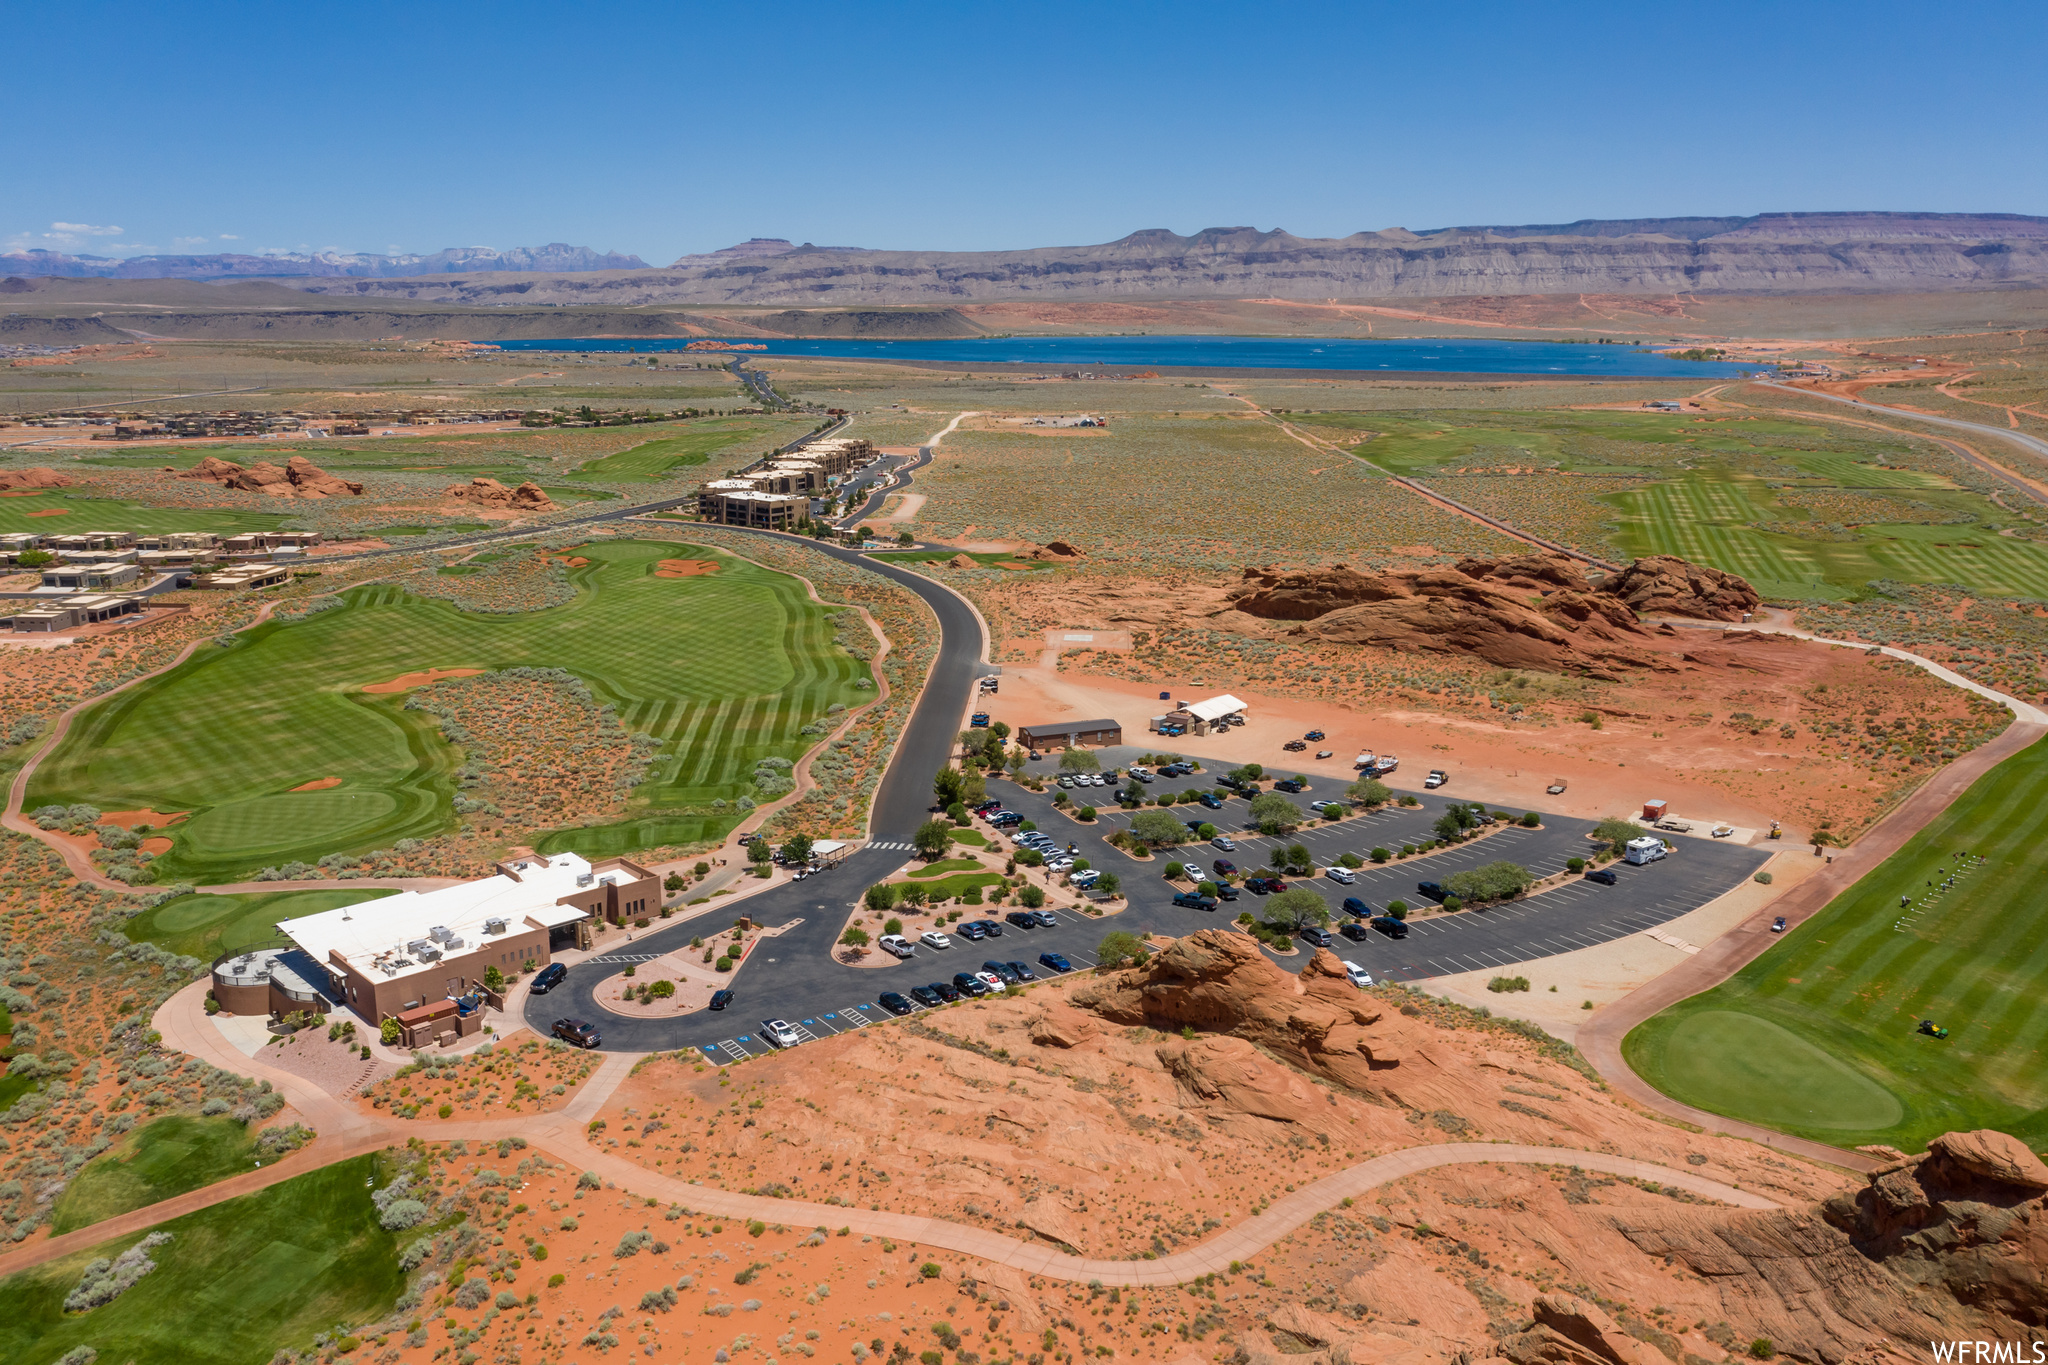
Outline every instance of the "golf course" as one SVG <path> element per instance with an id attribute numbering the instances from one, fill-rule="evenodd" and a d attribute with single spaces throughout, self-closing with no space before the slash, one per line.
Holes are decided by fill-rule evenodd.
<path id="1" fill-rule="evenodd" d="M 2038 892 L 2044 858 L 2038 815 L 2048 798 L 2048 742 L 2038 742 L 1993 769 L 1906 846 L 1725 983 L 1666 1009 L 1634 1029 L 1622 1043 L 1630 1067 L 1665 1094 L 1702 1109 L 1842 1146 L 1884 1143 L 1915 1152 L 1942 1131 L 1997 1127 L 2034 1146 L 2048 1145 L 2047 1002 L 2039 986 L 2048 976 L 2048 909 Z M 1922 1019 L 1949 1031 L 1945 1038 L 1917 1031 Z"/>
<path id="2" fill-rule="evenodd" d="M 159 830 L 174 843 L 154 864 L 158 883 L 232 881 L 271 866 L 387 847 L 399 838 L 431 836 L 453 826 L 457 770 L 464 760 L 426 711 L 407 708 L 409 691 L 364 691 L 425 669 L 490 671 L 522 666 L 563 668 L 579 676 L 627 729 L 652 736 L 660 745 L 619 826 L 573 831 L 574 846 L 601 853 L 721 836 L 744 812 L 710 803 L 747 796 L 758 759 L 800 757 L 814 740 L 798 733 L 832 707 L 872 701 L 868 668 L 834 643 L 834 627 L 800 581 L 719 552 L 675 543 L 601 542 L 578 548 L 571 602 L 531 612 L 473 612 L 384 583 L 351 589 L 333 609 L 263 625 L 198 650 L 187 662 L 84 713 L 34 774 L 26 808 L 85 802 L 105 811 L 189 812 L 187 819 Z M 658 561 L 681 556 L 716 562 L 715 572 L 687 577 L 657 576 Z"/>

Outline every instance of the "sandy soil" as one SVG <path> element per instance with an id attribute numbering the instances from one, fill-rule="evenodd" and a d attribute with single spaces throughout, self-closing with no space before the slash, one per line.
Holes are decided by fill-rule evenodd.
<path id="1" fill-rule="evenodd" d="M 114 825 L 127 830 L 146 824 L 156 828 L 177 823 L 187 818 L 189 812 L 162 813 L 147 809 L 133 811 L 103 812 L 98 823 Z"/>
<path id="2" fill-rule="evenodd" d="M 718 565 L 713 561 L 689 559 L 665 559 L 658 562 L 654 576 L 660 578 L 683 578 L 708 575 L 717 572 Z"/>
<path id="3" fill-rule="evenodd" d="M 392 694 L 431 684 L 444 679 L 474 676 L 481 674 L 485 670 L 470 668 L 430 669 L 403 674 L 385 682 L 366 685 L 359 690 L 372 694 Z"/>
<path id="4" fill-rule="evenodd" d="M 293 791 L 312 791 L 328 789 L 340 785 L 343 780 L 336 776 L 329 776 L 304 783 L 291 789 Z M 381 689 L 387 685 L 376 685 Z M 374 689 L 365 688 L 366 691 Z"/>
<path id="5" fill-rule="evenodd" d="M 927 495 L 920 493 L 890 494 L 881 513 L 868 517 L 869 521 L 901 522 L 913 519 L 926 500 Z"/>

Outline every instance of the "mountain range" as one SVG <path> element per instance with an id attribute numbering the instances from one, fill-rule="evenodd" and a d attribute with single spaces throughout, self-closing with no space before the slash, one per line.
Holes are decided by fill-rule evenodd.
<path id="1" fill-rule="evenodd" d="M 248 278 L 343 277 L 372 278 L 411 277 L 480 272 L 513 273 L 563 273 L 646 269 L 647 263 L 634 255 L 552 243 L 540 247 L 500 250 L 484 247 L 453 247 L 430 254 L 389 255 L 333 252 L 252 254 L 154 255 L 118 258 L 34 250 L 0 253 L 0 274 L 28 277 L 74 277 L 207 280 Z"/>

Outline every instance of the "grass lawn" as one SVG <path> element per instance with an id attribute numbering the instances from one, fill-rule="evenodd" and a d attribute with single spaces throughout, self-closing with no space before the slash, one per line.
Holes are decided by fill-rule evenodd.
<path id="1" fill-rule="evenodd" d="M 53 1212 L 53 1230 L 61 1234 L 252 1169 L 254 1133 L 238 1121 L 222 1117 L 167 1116 L 144 1124 L 84 1167 L 56 1202 Z"/>
<path id="2" fill-rule="evenodd" d="M 718 425 L 685 430 L 682 434 L 661 437 L 579 466 L 568 478 L 613 483 L 659 482 L 678 469 L 704 464 L 715 453 L 748 442 L 750 452 L 756 446 L 781 446 L 801 434 L 804 428 L 785 422 L 718 423 Z"/>
<path id="3" fill-rule="evenodd" d="M 145 911 L 122 926 L 131 941 L 152 941 L 167 950 L 207 960 L 275 937 L 276 922 L 395 894 L 386 888 L 354 888 L 349 889 L 226 894 L 197 894 L 180 897 Z"/>
<path id="4" fill-rule="evenodd" d="M 951 858 L 932 863 L 908 873 L 911 878 L 922 879 L 942 876 L 954 872 L 978 870 L 982 866 L 977 860 L 970 858 Z"/>
<path id="5" fill-rule="evenodd" d="M 2036 1146 L 2048 1145 L 2048 911 L 2038 892 L 2045 861 L 2037 814 L 2048 797 L 2048 744 L 2038 743 L 1992 770 L 1921 835 L 1729 981 L 1646 1020 L 1623 1040 L 1629 1064 L 1660 1090 L 1701 1108 L 1845 1146 L 1882 1142 L 1913 1152 L 1942 1131 L 1993 1126 Z M 1988 859 L 1944 894 L 1902 911 L 1901 895 L 1921 902 L 1961 850 Z M 1923 1017 L 1951 1030 L 1945 1041 L 1914 1032 Z"/>
<path id="6" fill-rule="evenodd" d="M 406 694 L 365 695 L 361 687 L 424 668 L 564 667 L 580 675 L 625 724 L 662 742 L 628 820 L 555 833 L 542 846 L 600 854 L 722 836 L 741 811 L 679 812 L 750 793 L 752 766 L 763 756 L 799 758 L 811 742 L 797 732 L 835 703 L 857 705 L 875 695 L 854 685 L 869 669 L 835 645 L 827 608 L 810 602 L 802 583 L 716 551 L 673 543 L 617 542 L 585 546 L 586 566 L 569 570 L 579 595 L 562 606 L 524 614 L 466 613 L 448 601 L 417 598 L 390 584 L 350 590 L 343 606 L 298 621 L 265 623 L 225 646 L 208 645 L 179 668 L 88 712 L 38 771 L 28 805 L 88 801 L 104 809 L 189 810 L 192 818 L 164 830 L 175 846 L 154 863 L 162 882 L 232 880 L 267 866 L 339 852 L 363 852 L 449 828 L 458 755 L 423 712 L 405 710 Z M 681 579 L 655 578 L 655 561 L 673 556 L 716 560 L 718 573 Z M 343 782 L 318 792 L 291 789 L 329 775 Z"/>
<path id="7" fill-rule="evenodd" d="M 952 831 L 952 838 L 955 844 L 977 847 L 988 847 L 987 837 L 980 831 L 972 828 L 957 828 Z"/>
<path id="8" fill-rule="evenodd" d="M 151 534 L 185 531 L 210 531 L 226 536 L 248 532 L 277 530 L 288 520 L 287 516 L 219 508 L 180 508 L 158 507 L 116 499 L 90 497 L 51 489 L 33 496 L 0 498 L 0 533 L 70 534 L 98 530 L 120 530 Z M 62 515 L 34 515 L 55 512 Z"/>
<path id="9" fill-rule="evenodd" d="M 61 1304 L 91 1259 L 115 1256 L 142 1238 L 138 1232 L 0 1281 L 0 1361 L 10 1365 L 49 1365 L 77 1345 L 91 1345 L 104 1361 L 176 1361 L 191 1365 L 266 1365 L 280 1347 L 301 1348 L 339 1321 L 366 1321 L 387 1310 L 404 1288 L 395 1235 L 378 1228 L 368 1186 L 376 1158 L 367 1156 L 331 1166 L 163 1224 L 174 1240 L 151 1253 L 158 1267 L 111 1303 L 81 1314 L 65 1314 Z"/>

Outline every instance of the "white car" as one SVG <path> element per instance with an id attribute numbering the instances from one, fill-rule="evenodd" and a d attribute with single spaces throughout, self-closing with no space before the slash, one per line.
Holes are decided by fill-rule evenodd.
<path id="1" fill-rule="evenodd" d="M 991 993 L 1006 993 L 1007 987 L 1005 982 L 995 973 L 985 970 L 980 970 L 971 974 L 990 988 Z"/>
<path id="2" fill-rule="evenodd" d="M 892 934 L 883 936 L 878 942 L 878 946 L 884 951 L 900 959 L 908 959 L 915 955 L 915 945 L 903 936 Z"/>
<path id="3" fill-rule="evenodd" d="M 1099 870 L 1091 868 L 1072 873 L 1069 877 L 1069 883 L 1075 887 L 1084 889 L 1093 885 L 1098 881 L 1102 874 Z"/>
<path id="4" fill-rule="evenodd" d="M 949 936 L 937 930 L 929 930 L 919 935 L 919 944 L 935 949 L 950 949 L 953 945 Z"/>
<path id="5" fill-rule="evenodd" d="M 1375 984 L 1371 974 L 1353 962 L 1345 961 L 1343 965 L 1347 976 L 1351 983 L 1360 988 L 1368 987 Z"/>
<path id="6" fill-rule="evenodd" d="M 797 1047 L 801 1040 L 792 1027 L 785 1021 L 776 1018 L 762 1021 L 762 1032 L 772 1044 L 779 1048 Z"/>
<path id="7" fill-rule="evenodd" d="M 1340 866 L 1332 866 L 1325 869 L 1325 878 L 1344 885 L 1351 885 L 1355 883 L 1355 875 L 1349 870 Z"/>
<path id="8" fill-rule="evenodd" d="M 1045 865 L 1051 872 L 1056 873 L 1064 872 L 1072 868 L 1075 860 L 1070 856 L 1060 855 L 1047 860 Z"/>

